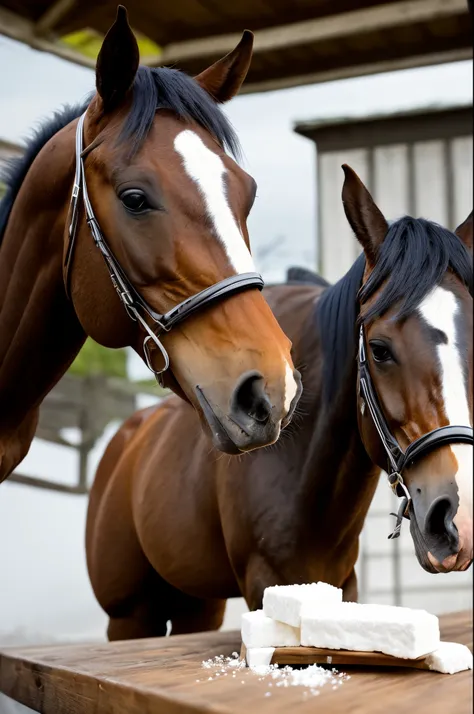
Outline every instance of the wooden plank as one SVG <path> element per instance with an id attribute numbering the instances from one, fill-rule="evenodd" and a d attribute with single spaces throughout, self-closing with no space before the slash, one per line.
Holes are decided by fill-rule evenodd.
<path id="1" fill-rule="evenodd" d="M 465 220 L 473 208 L 473 136 L 457 137 L 452 140 L 451 151 L 451 161 L 453 181 L 453 200 L 454 204 L 453 209 L 453 224 L 449 226 L 452 230 Z"/>
<path id="2" fill-rule="evenodd" d="M 295 710 L 300 714 L 315 714 L 315 699 L 303 695 L 303 688 L 293 687 L 269 688 L 269 683 L 248 670 L 239 671 L 236 677 L 228 676 L 214 677 L 210 671 L 202 668 L 202 661 L 220 654 L 229 655 L 240 648 L 240 636 L 236 631 L 91 645 L 39 647 L 27 649 L 7 649 L 0 653 L 0 691 L 44 714 L 209 714 L 268 714 L 286 714 Z M 387 670 L 367 666 L 351 671 L 351 679 L 336 691 L 328 686 L 319 690 L 316 710 L 330 714 L 379 714 L 399 711 L 401 704 L 404 711 L 419 714 L 445 714 L 452 711 L 454 701 L 456 714 L 469 714 L 472 710 L 472 672 L 463 672 L 453 676 L 399 668 Z M 443 640 L 457 641 L 472 647 L 472 610 L 440 618 Z"/>
<path id="3" fill-rule="evenodd" d="M 34 31 L 37 36 L 45 36 L 52 32 L 54 28 L 59 22 L 65 18 L 68 13 L 75 4 L 77 0 L 55 0 L 48 8 L 44 14 L 39 19 L 34 26 Z"/>
<path id="4" fill-rule="evenodd" d="M 439 52 L 425 52 L 421 54 L 404 56 L 393 59 L 360 63 L 357 59 L 357 55 L 352 55 L 349 62 L 345 65 L 322 71 L 309 71 L 303 74 L 299 73 L 279 78 L 260 81 L 246 81 L 240 90 L 240 94 L 274 91 L 287 88 L 327 82 L 389 72 L 468 60 L 473 57 L 473 51 L 471 47 L 461 47 L 456 49 Z M 153 65 L 153 58 L 148 58 L 148 64 Z"/>
<path id="5" fill-rule="evenodd" d="M 293 665 L 305 666 L 314 664 L 321 665 L 352 667 L 399 667 L 426 670 L 431 670 L 425 656 L 414 659 L 403 659 L 376 652 L 364 652 L 300 646 L 298 647 L 285 647 L 275 648 L 270 664 L 286 665 L 295 666 Z M 242 644 L 240 655 L 242 660 L 246 660 L 246 647 Z"/>
<path id="6" fill-rule="evenodd" d="M 454 137 L 468 137 L 472 135 L 473 117 L 472 101 L 464 103 L 449 107 L 438 106 L 370 115 L 365 117 L 349 116 L 342 116 L 335 119 L 300 122 L 295 125 L 296 132 L 313 140 L 318 145 L 318 151 L 346 151 L 353 148 L 365 148 L 446 139 L 450 140 Z"/>
<path id="7" fill-rule="evenodd" d="M 434 221 L 442 225 L 448 225 L 448 216 L 447 195 L 445 185 L 447 177 L 447 168 L 445 164 L 444 142 L 440 141 L 425 141 L 417 143 L 413 146 L 414 169 L 415 216 Z"/>
<path id="8" fill-rule="evenodd" d="M 71 49 L 66 46 L 51 41 L 39 36 L 35 33 L 35 27 L 34 23 L 0 6 L 0 33 L 6 36 L 23 43 L 34 49 L 47 52 L 55 55 L 61 58 L 89 68 L 95 68 L 95 60 Z"/>
<path id="9" fill-rule="evenodd" d="M 340 152 L 327 152 L 318 156 L 318 180 L 319 195 L 318 216 L 319 226 L 318 245 L 320 260 L 320 269 L 324 277 L 331 282 L 335 282 L 349 269 L 360 252 L 361 248 L 351 229 L 344 212 L 341 198 L 344 176 L 341 166 L 345 162 L 354 169 L 364 183 L 369 184 L 368 153 L 365 149 L 357 149 Z"/>
<path id="10" fill-rule="evenodd" d="M 440 18 L 458 15 L 466 13 L 466 0 L 403 0 L 330 16 L 303 21 L 257 31 L 255 36 L 254 51 L 256 53 L 336 39 L 347 38 L 372 31 L 377 32 L 391 28 L 410 25 L 421 22 L 427 22 Z M 233 49 L 240 39 L 241 35 L 234 33 L 224 35 L 172 43 L 165 46 L 162 53 L 158 59 L 157 64 L 168 64 L 218 54 L 225 54 Z"/>
<path id="11" fill-rule="evenodd" d="M 405 143 L 376 147 L 374 151 L 374 198 L 381 211 L 388 220 L 395 220 L 409 213 L 408 182 L 408 151 Z"/>
<path id="12" fill-rule="evenodd" d="M 79 483 L 78 485 L 69 485 L 60 483 L 34 476 L 25 475 L 15 471 L 8 478 L 9 482 L 31 487 L 73 495 L 84 495 L 88 493 L 87 485 Z"/>

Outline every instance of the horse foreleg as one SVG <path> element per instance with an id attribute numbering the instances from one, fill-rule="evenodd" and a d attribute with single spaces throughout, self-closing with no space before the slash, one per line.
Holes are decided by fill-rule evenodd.
<path id="1" fill-rule="evenodd" d="M 171 635 L 217 630 L 221 627 L 224 617 L 226 605 L 226 600 L 216 599 L 201 599 L 180 595 L 173 605 L 173 612 L 171 618 Z"/>
<path id="2" fill-rule="evenodd" d="M 263 608 L 262 607 L 264 589 L 273 585 L 281 585 L 288 584 L 282 581 L 265 558 L 259 554 L 255 554 L 248 561 L 244 577 L 239 580 L 240 589 L 248 607 L 251 611 Z"/>
<path id="3" fill-rule="evenodd" d="M 153 587 L 151 590 L 144 590 L 134 598 L 134 603 L 128 608 L 126 612 L 110 617 L 107 632 L 107 636 L 110 641 L 136 639 L 165 636 L 167 633 L 167 615 L 161 606 L 160 602 L 154 599 L 155 591 Z"/>
<path id="4" fill-rule="evenodd" d="M 128 604 L 125 612 L 119 612 L 121 608 L 117 608 L 117 613 L 110 617 L 107 633 L 109 640 L 137 639 L 147 637 L 157 637 L 166 635 L 171 623 L 171 635 L 184 634 L 219 629 L 223 621 L 226 604 L 226 600 L 195 598 L 184 594 L 161 579 L 159 575 L 155 574 L 133 597 L 133 602 Z"/>

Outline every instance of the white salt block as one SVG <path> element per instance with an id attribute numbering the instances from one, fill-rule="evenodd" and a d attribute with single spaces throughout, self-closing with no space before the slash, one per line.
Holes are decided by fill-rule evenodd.
<path id="1" fill-rule="evenodd" d="M 426 661 L 431 670 L 447 674 L 453 674 L 461 671 L 473 669 L 473 655 L 467 646 L 458 643 L 446 642 L 440 642 L 436 650 L 432 652 L 427 656 Z"/>
<path id="2" fill-rule="evenodd" d="M 342 603 L 342 589 L 334 587 L 326 583 L 319 582 L 308 584 L 281 586 L 272 586 L 265 589 L 263 597 L 263 611 L 268 617 L 294 627 L 299 627 L 301 622 L 301 610 L 303 603 L 311 602 L 315 606 Z"/>
<path id="3" fill-rule="evenodd" d="M 423 610 L 416 610 L 408 608 L 382 605 L 369 605 L 345 602 L 338 605 L 330 605 L 323 607 L 308 603 L 303 606 L 301 620 L 301 645 L 313 646 L 322 648 L 380 652 L 400 658 L 415 659 L 438 649 L 440 644 L 439 622 L 437 617 Z"/>
<path id="4" fill-rule="evenodd" d="M 300 629 L 290 626 L 267 617 L 261 609 L 256 611 L 243 613 L 241 623 L 241 632 L 242 640 L 247 648 L 258 648 L 275 647 L 300 646 Z"/>
<path id="5" fill-rule="evenodd" d="M 263 648 L 250 648 L 246 650 L 246 660 L 248 667 L 257 672 L 266 673 L 271 663 L 274 651 L 274 647 L 267 647 Z"/>

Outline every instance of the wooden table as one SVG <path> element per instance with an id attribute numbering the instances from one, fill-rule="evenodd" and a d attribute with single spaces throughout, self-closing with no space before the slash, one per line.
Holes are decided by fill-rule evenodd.
<path id="1" fill-rule="evenodd" d="M 248 670 L 209 681 L 210 672 L 202 668 L 202 661 L 219 654 L 229 655 L 240 648 L 240 636 L 235 631 L 92 645 L 38 647 L 26 649 L 7 649 L 0 653 L 0 691 L 44 714 L 230 714 L 292 714 L 323 713 L 334 714 L 468 714 L 472 713 L 472 672 L 447 675 L 411 670 L 352 669 L 350 680 L 334 691 L 330 685 L 321 688 L 318 696 L 305 695 L 303 687 L 273 687 Z M 442 639 L 467 644 L 472 650 L 472 611 L 441 617 Z"/>

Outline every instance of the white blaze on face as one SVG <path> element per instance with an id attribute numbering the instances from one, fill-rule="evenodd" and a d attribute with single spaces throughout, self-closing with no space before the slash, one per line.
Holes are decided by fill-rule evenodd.
<path id="1" fill-rule="evenodd" d="M 471 426 L 466 381 L 464 375 L 461 357 L 456 340 L 456 316 L 459 306 L 453 293 L 438 286 L 425 299 L 420 306 L 420 312 L 425 321 L 432 327 L 442 332 L 446 337 L 446 342 L 437 345 L 438 356 L 441 367 L 441 375 L 442 393 L 445 412 L 450 425 L 463 426 Z M 456 476 L 456 483 L 458 488 L 459 504 L 458 512 L 454 520 L 459 529 L 461 538 L 463 529 L 471 527 L 473 503 L 473 451 L 472 446 L 465 444 L 452 444 L 450 448 L 455 456 L 458 464 L 458 470 Z"/>
<path id="2" fill-rule="evenodd" d="M 207 147 L 196 133 L 190 130 L 184 130 L 176 136 L 174 143 L 175 150 L 180 154 L 186 173 L 196 184 L 203 199 L 207 214 L 211 221 L 216 235 L 223 247 L 230 263 L 237 274 L 256 271 L 255 265 L 228 202 L 225 179 L 227 170 L 221 158 Z M 297 385 L 291 368 L 285 358 L 285 393 L 284 402 L 287 414 L 297 390 Z"/>
<path id="3" fill-rule="evenodd" d="M 227 200 L 225 177 L 227 170 L 221 158 L 207 147 L 196 133 L 190 130 L 185 130 L 176 136 L 174 143 L 175 149 L 181 156 L 186 173 L 196 183 L 203 198 L 208 216 L 211 220 L 216 235 L 222 244 L 230 263 L 237 273 L 255 272 L 255 266 L 253 260 Z"/>
<path id="4" fill-rule="evenodd" d="M 294 376 L 293 371 L 287 361 L 285 367 L 285 388 L 284 407 L 287 413 L 289 412 L 291 404 L 296 394 L 297 390 L 297 385 Z"/>

